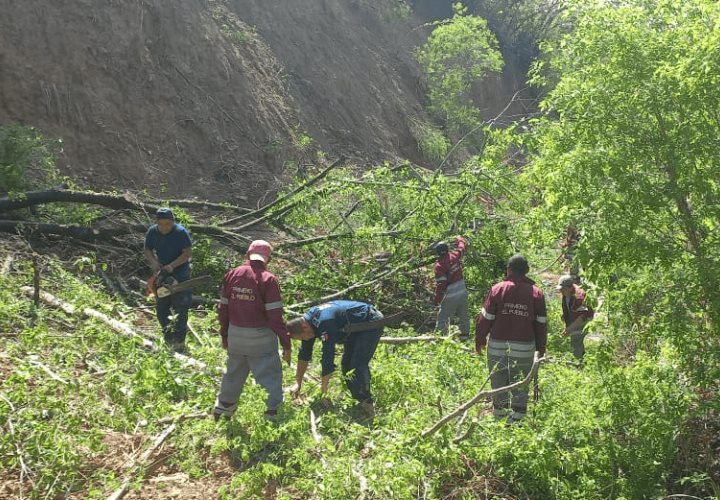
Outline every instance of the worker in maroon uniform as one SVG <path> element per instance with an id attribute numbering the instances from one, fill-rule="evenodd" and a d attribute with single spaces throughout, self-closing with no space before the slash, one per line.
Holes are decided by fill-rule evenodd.
<path id="1" fill-rule="evenodd" d="M 433 303 L 440 306 L 436 324 L 436 330 L 446 334 L 451 319 L 456 316 L 459 318 L 460 340 L 465 340 L 469 338 L 470 325 L 468 300 L 469 294 L 465 284 L 462 265 L 462 259 L 466 250 L 466 242 L 462 236 L 456 236 L 456 249 L 451 251 L 447 243 L 441 241 L 435 248 L 438 258 L 434 267 L 434 273 L 436 285 Z"/>
<path id="2" fill-rule="evenodd" d="M 545 299 L 541 290 L 526 276 L 529 270 L 528 262 L 522 255 L 516 254 L 508 260 L 506 279 L 491 288 L 476 322 L 476 351 L 479 355 L 487 344 L 488 350 L 488 365 L 491 383 L 493 389 L 507 386 L 524 378 L 532 367 L 535 350 L 542 357 L 545 353 L 547 338 L 547 316 Z M 525 415 L 527 410 L 528 388 L 524 387 L 511 392 L 493 395 L 494 414 L 497 419 L 509 415 L 509 423 L 520 421 Z"/>
<path id="3" fill-rule="evenodd" d="M 265 268 L 271 259 L 272 246 L 264 240 L 254 240 L 247 251 L 247 260 L 243 265 L 231 270 L 225 275 L 221 290 L 218 312 L 221 328 L 222 343 L 228 354 L 226 372 L 222 379 L 220 390 L 214 410 L 215 419 L 222 415 L 231 416 L 234 412 L 248 376 L 251 371 L 256 382 L 268 392 L 266 417 L 271 419 L 276 416 L 278 408 L 283 401 L 282 380 L 282 367 L 278 351 L 278 339 L 283 347 L 283 360 L 290 362 L 291 344 L 283 317 L 283 306 L 278 279 Z"/>
<path id="4" fill-rule="evenodd" d="M 575 283 L 575 278 L 571 275 L 565 275 L 560 278 L 556 288 L 562 296 L 562 315 L 565 327 L 562 335 L 570 336 L 573 353 L 578 360 L 582 361 L 585 353 L 584 340 L 586 335 L 585 326 L 594 316 L 594 312 L 591 306 L 586 302 L 586 292 Z"/>

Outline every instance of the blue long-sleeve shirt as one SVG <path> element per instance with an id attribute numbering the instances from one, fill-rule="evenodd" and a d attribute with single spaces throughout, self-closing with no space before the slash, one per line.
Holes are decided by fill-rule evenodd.
<path id="1" fill-rule="evenodd" d="M 299 361 L 311 361 L 315 340 L 319 338 L 322 342 L 322 377 L 334 373 L 335 367 L 334 359 L 337 344 L 343 344 L 347 337 L 345 326 L 349 323 L 361 323 L 375 320 L 382 317 L 372 305 L 363 302 L 344 300 L 337 300 L 311 307 L 303 316 L 312 327 L 315 337 L 309 340 L 302 341 L 298 356 Z"/>

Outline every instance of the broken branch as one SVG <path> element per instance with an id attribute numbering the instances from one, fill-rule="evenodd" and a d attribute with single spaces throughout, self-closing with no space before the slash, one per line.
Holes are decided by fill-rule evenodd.
<path id="1" fill-rule="evenodd" d="M 59 308 L 69 315 L 78 315 L 90 319 L 95 319 L 105 324 L 115 331 L 129 337 L 138 339 L 142 344 L 146 348 L 153 351 L 158 351 L 159 347 L 153 342 L 135 331 L 128 325 L 112 318 L 94 309 L 87 307 L 80 310 L 70 303 L 64 301 L 45 291 L 40 291 L 40 301 L 52 307 Z M 187 366 L 191 366 L 203 370 L 207 369 L 207 365 L 203 362 L 182 354 L 174 352 L 173 356 Z M 28 296 L 32 297 L 34 291 L 32 287 L 22 287 L 21 291 Z"/>
<path id="2" fill-rule="evenodd" d="M 316 417 L 314 412 L 311 408 L 309 414 L 310 417 L 311 431 L 313 438 L 314 439 L 316 443 L 320 443 L 322 439 L 322 437 L 319 433 L 317 429 Z"/>
<path id="3" fill-rule="evenodd" d="M 265 213 L 277 205 L 282 203 L 315 184 L 325 177 L 346 158 L 342 156 L 317 175 L 284 195 L 256 210 L 226 221 L 220 224 L 220 226 L 226 226 L 249 219 L 253 217 L 256 217 Z"/>
<path id="4" fill-rule="evenodd" d="M 155 437 L 151 446 L 137 459 L 133 460 L 127 469 L 130 471 L 138 465 L 144 464 L 161 445 L 165 440 L 176 428 L 176 424 L 172 423 L 162 432 Z M 119 500 L 126 494 L 132 481 L 132 477 L 129 472 L 128 474 L 120 487 L 108 497 L 108 500 Z"/>
<path id="5" fill-rule="evenodd" d="M 538 352 L 536 352 L 532 366 L 526 377 L 523 380 L 507 386 L 486 391 L 482 390 L 470 400 L 460 406 L 454 411 L 438 420 L 433 426 L 422 433 L 420 437 L 424 438 L 430 436 L 436 432 L 447 423 L 451 420 L 462 414 L 469 408 L 485 398 L 485 397 L 504 393 L 523 387 L 529 384 L 536 374 L 540 365 L 546 361 L 545 357 L 539 358 Z"/>
<path id="6" fill-rule="evenodd" d="M 67 386 L 68 382 L 52 371 L 50 368 L 36 360 L 30 360 L 31 365 L 39 367 L 53 379 L 63 384 Z"/>
<path id="7" fill-rule="evenodd" d="M 379 342 L 382 343 L 398 345 L 399 344 L 404 344 L 426 342 L 434 342 L 439 341 L 450 340 L 453 336 L 436 336 L 431 335 L 427 336 L 405 337 L 381 337 Z"/>

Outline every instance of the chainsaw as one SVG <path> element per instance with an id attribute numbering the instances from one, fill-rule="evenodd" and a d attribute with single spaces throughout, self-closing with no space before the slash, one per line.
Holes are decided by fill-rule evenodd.
<path id="1" fill-rule="evenodd" d="M 148 291 L 152 294 L 159 298 L 164 298 L 179 292 L 191 289 L 197 286 L 209 284 L 212 280 L 212 276 L 203 276 L 183 281 L 179 281 L 173 276 L 165 271 L 160 271 L 155 275 L 148 279 Z"/>

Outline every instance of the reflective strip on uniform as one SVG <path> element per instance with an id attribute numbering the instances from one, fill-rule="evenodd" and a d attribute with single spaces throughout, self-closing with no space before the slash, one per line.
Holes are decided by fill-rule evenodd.
<path id="1" fill-rule="evenodd" d="M 498 357 L 505 356 L 506 354 L 506 350 L 496 349 L 492 348 L 488 348 L 488 354 L 492 356 Z"/>
<path id="2" fill-rule="evenodd" d="M 547 323 L 547 317 L 543 316 L 537 316 L 536 319 L 537 322 L 540 323 Z"/>
<path id="3" fill-rule="evenodd" d="M 491 338 L 488 343 L 488 354 L 495 356 L 506 356 L 512 358 L 521 358 L 530 359 L 534 357 L 535 347 L 534 341 L 532 342 L 505 341 L 497 340 Z"/>
<path id="4" fill-rule="evenodd" d="M 282 301 L 275 301 L 277 302 L 267 303 L 265 304 L 265 308 L 267 311 L 280 308 L 284 307 Z"/>
<path id="5" fill-rule="evenodd" d="M 496 315 L 488 313 L 485 309 L 484 306 L 481 310 L 481 313 L 484 318 L 490 321 L 491 321 L 495 320 L 496 316 Z"/>
<path id="6" fill-rule="evenodd" d="M 227 305 L 229 302 L 227 298 L 225 297 L 221 297 L 220 300 L 220 304 L 222 304 Z"/>
<path id="7" fill-rule="evenodd" d="M 442 276 L 440 277 L 436 277 L 436 282 L 447 281 L 447 276 Z"/>

